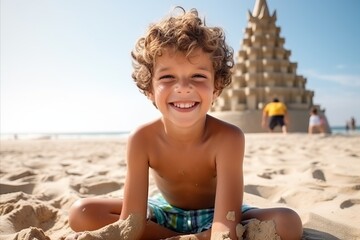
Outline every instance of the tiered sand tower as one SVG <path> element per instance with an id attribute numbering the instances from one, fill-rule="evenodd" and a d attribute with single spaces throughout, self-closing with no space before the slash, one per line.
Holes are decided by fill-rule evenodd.
<path id="1" fill-rule="evenodd" d="M 287 105 L 290 123 L 288 127 L 289 132 L 307 132 L 310 108 L 314 107 L 313 102 L 314 91 L 305 90 L 306 78 L 296 74 L 297 67 L 297 63 L 290 62 L 291 51 L 284 49 L 285 38 L 280 37 L 280 27 L 276 27 L 276 11 L 270 16 L 266 0 L 256 0 L 255 6 L 252 14 L 249 10 L 249 18 L 241 48 L 235 60 L 236 64 L 234 69 L 234 73 L 230 87 L 224 90 L 222 94 L 214 104 L 210 114 L 232 123 L 238 126 L 246 133 L 266 132 L 268 130 L 261 128 L 261 120 L 262 110 L 266 103 L 271 102 L 275 96 Z M 320 113 L 325 119 L 324 110 L 320 110 L 320 106 L 316 105 Z M 330 131 L 326 120 L 326 125 L 327 131 Z"/>

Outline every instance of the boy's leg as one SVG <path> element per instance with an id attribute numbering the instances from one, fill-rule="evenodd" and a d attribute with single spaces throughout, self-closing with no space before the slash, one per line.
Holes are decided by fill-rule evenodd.
<path id="1" fill-rule="evenodd" d="M 300 240 L 302 236 L 303 232 L 301 219 L 298 214 L 294 211 L 288 208 L 269 208 L 265 209 L 251 209 L 242 214 L 242 221 L 251 220 L 249 219 L 255 218 L 261 221 L 274 220 L 277 233 L 281 238 L 283 240 Z"/>
<path id="2" fill-rule="evenodd" d="M 114 222 L 118 221 L 121 213 L 122 205 L 122 199 L 108 198 L 110 199 L 98 198 L 84 198 L 76 201 L 72 206 L 69 213 L 69 224 L 72 229 L 77 232 L 87 231 L 91 231 L 99 229 Z M 155 223 L 149 220 L 146 225 L 144 233 L 142 239 L 162 239 L 170 237 L 179 235 L 179 234 Z"/>
<path id="3" fill-rule="evenodd" d="M 84 231 L 90 231 L 95 230 L 117 221 L 120 215 L 122 207 L 122 199 L 88 198 L 83 199 L 79 199 L 71 206 L 69 214 L 69 224 L 72 229 L 77 232 Z"/>

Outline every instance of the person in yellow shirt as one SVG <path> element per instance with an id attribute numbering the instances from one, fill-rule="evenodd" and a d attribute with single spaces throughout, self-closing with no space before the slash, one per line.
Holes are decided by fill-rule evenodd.
<path id="1" fill-rule="evenodd" d="M 270 133 L 271 131 L 272 133 L 276 126 L 281 126 L 282 130 L 283 133 L 287 133 L 287 126 L 286 126 L 288 122 L 287 112 L 287 108 L 285 104 L 281 102 L 280 102 L 278 98 L 274 98 L 272 102 L 268 103 L 264 108 L 263 111 L 262 121 L 262 125 L 265 129 L 266 125 L 267 121 L 268 122 L 268 126 Z"/>

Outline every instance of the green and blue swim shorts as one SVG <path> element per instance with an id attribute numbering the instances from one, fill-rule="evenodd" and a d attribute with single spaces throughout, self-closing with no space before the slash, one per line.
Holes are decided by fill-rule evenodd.
<path id="1" fill-rule="evenodd" d="M 186 233 L 191 234 L 198 233 L 202 232 L 211 228 L 213 220 L 214 214 L 214 208 L 207 209 L 193 210 L 186 210 L 172 206 L 160 195 L 153 198 L 148 199 L 148 219 L 155 222 L 160 225 L 179 233 Z M 248 205 L 243 205 L 241 209 L 242 213 L 255 208 Z"/>

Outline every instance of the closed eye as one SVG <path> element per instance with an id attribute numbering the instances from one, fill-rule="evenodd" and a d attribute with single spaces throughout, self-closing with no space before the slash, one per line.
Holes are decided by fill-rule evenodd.
<path id="1" fill-rule="evenodd" d="M 171 81 L 175 79 L 175 77 L 171 75 L 162 75 L 164 76 L 160 76 L 159 79 L 159 80 L 164 81 Z"/>
<path id="2" fill-rule="evenodd" d="M 206 76 L 202 74 L 196 74 L 191 77 L 196 81 L 202 81 L 207 79 L 207 76 Z"/>

